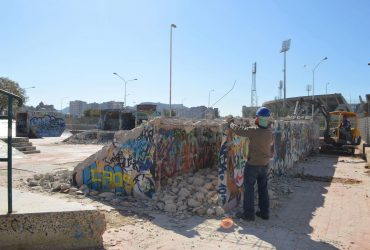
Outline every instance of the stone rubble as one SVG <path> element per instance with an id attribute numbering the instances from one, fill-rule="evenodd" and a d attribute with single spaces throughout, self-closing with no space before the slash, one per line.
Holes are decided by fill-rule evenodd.
<path id="1" fill-rule="evenodd" d="M 161 190 L 155 194 L 151 199 L 141 199 L 129 196 L 124 196 L 111 192 L 100 192 L 91 189 L 87 186 L 83 185 L 77 188 L 71 185 L 71 176 L 72 172 L 67 170 L 61 170 L 45 174 L 37 174 L 32 178 L 27 179 L 27 184 L 31 190 L 39 192 L 59 192 L 71 195 L 80 198 L 88 195 L 94 199 L 109 203 L 120 210 L 129 212 L 133 211 L 144 210 L 148 212 L 152 211 L 163 212 L 180 219 L 190 218 L 193 215 L 212 217 L 221 217 L 231 214 L 225 212 L 221 205 L 221 201 L 217 192 L 218 178 L 218 174 L 217 169 L 208 169 L 201 169 L 195 173 L 187 173 L 170 178 L 162 181 Z M 275 177 L 270 180 L 269 187 L 270 206 L 272 210 L 279 206 L 279 198 L 292 193 L 291 187 L 291 182 L 298 178 L 283 177 Z M 242 203 L 237 210 L 242 208 Z M 258 204 L 256 194 L 256 205 Z"/>

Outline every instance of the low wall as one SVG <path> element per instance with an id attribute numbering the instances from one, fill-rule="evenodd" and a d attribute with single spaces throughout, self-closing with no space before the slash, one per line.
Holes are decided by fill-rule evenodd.
<path id="1" fill-rule="evenodd" d="M 370 117 L 359 118 L 359 128 L 361 132 L 361 136 L 362 140 L 369 144 L 370 144 Z"/>
<path id="2" fill-rule="evenodd" d="M 244 166 L 247 161 L 248 148 L 254 145 L 249 143 L 249 139 L 235 135 L 223 120 L 202 120 L 195 122 L 190 120 L 162 119 L 154 120 L 130 131 L 121 131 L 115 134 L 115 141 L 112 145 L 107 146 L 78 165 L 74 171 L 74 180 L 77 185 L 86 185 L 93 189 L 101 191 L 109 191 L 137 197 L 151 197 L 159 188 L 162 180 L 175 175 L 205 168 L 219 167 L 219 181 L 218 192 L 221 198 L 222 204 L 225 208 L 233 207 L 241 200 Z M 318 145 L 319 135 L 319 128 L 308 121 L 294 121 L 290 122 L 275 122 L 273 126 L 275 142 L 275 154 L 271 162 L 270 176 L 281 175 L 287 172 L 300 159 L 310 153 L 313 148 Z"/>
<path id="3" fill-rule="evenodd" d="M 0 215 L 0 249 L 4 250 L 23 249 L 96 249 L 103 246 L 102 234 L 105 232 L 105 219 L 104 215 L 97 211 L 91 210 L 84 210 L 82 211 L 54 212 L 46 213 L 15 214 L 5 215 Z"/>
<path id="4" fill-rule="evenodd" d="M 16 115 L 16 135 L 19 137 L 29 137 L 33 138 L 52 137 L 59 137 L 63 132 L 65 128 L 65 122 L 63 117 L 61 113 L 55 112 L 46 112 L 37 111 L 33 112 L 18 112 Z"/>

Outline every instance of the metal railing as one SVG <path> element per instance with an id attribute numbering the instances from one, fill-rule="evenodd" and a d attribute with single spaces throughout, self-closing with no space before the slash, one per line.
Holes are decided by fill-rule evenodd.
<path id="1" fill-rule="evenodd" d="M 13 107 L 13 103 L 14 99 L 18 100 L 18 106 L 21 106 L 23 102 L 22 98 L 18 96 L 1 89 L 0 90 L 0 95 L 4 95 L 7 96 L 8 100 L 7 109 L 7 115 L 5 116 L 0 116 L 0 119 L 7 119 L 8 121 L 8 129 L 7 150 L 7 158 L 0 158 L 0 162 L 7 162 L 7 166 L 8 188 L 8 214 L 12 213 L 12 125 Z"/>

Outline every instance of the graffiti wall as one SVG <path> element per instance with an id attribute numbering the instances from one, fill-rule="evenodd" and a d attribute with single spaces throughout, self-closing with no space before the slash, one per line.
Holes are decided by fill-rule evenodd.
<path id="1" fill-rule="evenodd" d="M 318 147 L 319 139 L 319 127 L 313 123 L 308 121 L 278 121 L 273 124 L 274 148 L 274 155 L 270 162 L 269 169 L 269 178 L 286 174 L 289 169 L 293 168 L 296 163 L 311 152 L 313 148 Z M 248 153 L 249 147 L 253 147 L 253 141 L 249 142 L 248 138 L 238 136 L 234 133 L 225 125 L 222 127 L 223 135 L 219 157 L 220 161 L 219 168 L 219 181 L 218 192 L 223 206 L 225 210 L 235 207 L 240 203 L 243 196 L 243 190 L 244 166 L 248 159 L 245 157 Z"/>
<path id="2" fill-rule="evenodd" d="M 149 123 L 141 126 L 133 130 L 124 132 L 123 140 L 118 140 L 92 157 L 91 157 L 75 168 L 75 182 L 79 185 L 84 184 L 95 190 L 115 192 L 124 195 L 131 195 L 137 197 L 151 197 L 156 189 L 160 188 L 161 180 L 174 176 L 174 175 L 209 167 L 216 167 L 218 164 L 218 154 L 222 136 L 218 132 L 218 126 L 213 131 L 210 127 L 202 126 L 192 127 L 189 129 L 184 126 Z"/>
<path id="3" fill-rule="evenodd" d="M 218 163 L 218 155 L 221 138 L 221 134 L 212 130 L 210 127 L 197 127 L 188 131 L 182 126 L 176 128 L 168 126 L 159 128 L 157 132 L 156 145 L 156 173 L 159 180 L 163 177 L 171 177 L 178 173 L 185 173 L 191 171 L 197 171 L 198 169 L 216 166 Z"/>
<path id="4" fill-rule="evenodd" d="M 226 210 L 233 208 L 241 202 L 244 177 L 244 168 L 249 150 L 254 145 L 248 138 L 235 135 L 224 122 L 220 120 L 212 124 L 208 122 L 194 122 L 190 125 L 186 123 L 178 124 L 170 124 L 162 117 L 132 130 L 119 132 L 115 134 L 116 141 L 111 145 L 104 148 L 78 165 L 74 171 L 74 180 L 77 185 L 84 184 L 95 190 L 115 192 L 124 195 L 131 195 L 137 197 L 151 197 L 160 187 L 162 180 L 176 175 L 198 170 L 204 168 L 218 168 L 219 182 L 217 189 L 222 204 Z M 319 128 L 308 121 L 279 122 L 273 124 L 275 152 L 270 164 L 269 178 L 278 175 L 284 175 L 298 161 L 310 153 L 312 149 L 318 145 L 318 138 Z"/>
<path id="5" fill-rule="evenodd" d="M 16 132 L 17 136 L 24 137 L 38 138 L 47 137 L 59 137 L 63 132 L 65 128 L 65 122 L 63 117 L 61 113 L 53 112 L 44 112 L 36 111 L 34 112 L 21 112 L 17 113 L 16 118 Z"/>

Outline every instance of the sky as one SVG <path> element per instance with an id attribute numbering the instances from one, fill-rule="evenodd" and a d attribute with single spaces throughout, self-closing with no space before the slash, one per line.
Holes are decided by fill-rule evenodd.
<path id="1" fill-rule="evenodd" d="M 241 115 L 242 105 L 251 106 L 252 63 L 257 62 L 256 83 L 257 87 L 258 105 L 273 99 L 279 95 L 278 82 L 283 79 L 284 55 L 280 52 L 283 40 L 291 39 L 291 48 L 286 54 L 286 97 L 307 95 L 306 86 L 313 83 L 313 68 L 325 57 L 329 57 L 315 69 L 315 94 L 325 94 L 326 88 L 328 93 L 342 93 L 348 102 L 358 102 L 358 97 L 370 92 L 370 0 L 349 1 L 345 0 L 262 0 L 258 1 L 242 0 L 93 0 L 14 0 L 0 2 L 0 77 L 7 77 L 26 89 L 29 99 L 26 104 L 35 106 L 42 101 L 46 104 L 53 104 L 57 109 L 68 106 L 69 101 L 80 100 L 89 102 L 123 101 L 125 95 L 124 82 L 112 72 L 118 72 L 126 81 L 137 77 L 137 81 L 128 82 L 126 91 L 127 105 L 132 106 L 146 101 L 169 103 L 170 89 L 170 27 L 172 23 L 177 25 L 172 34 L 172 104 L 183 104 L 188 107 L 204 105 L 213 104 L 230 90 L 236 80 L 235 88 L 213 107 L 219 108 L 221 115 Z"/>

